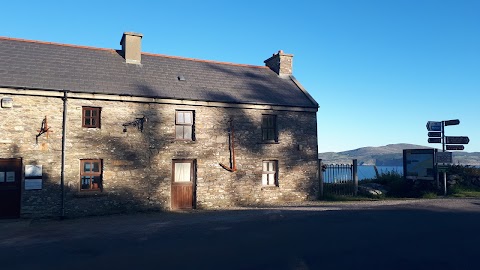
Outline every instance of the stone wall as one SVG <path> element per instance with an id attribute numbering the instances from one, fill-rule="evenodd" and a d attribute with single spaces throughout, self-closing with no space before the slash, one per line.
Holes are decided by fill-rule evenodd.
<path id="1" fill-rule="evenodd" d="M 65 216 L 78 216 L 142 210 L 169 210 L 173 159 L 196 159 L 196 207 L 201 208 L 223 208 L 236 206 L 273 204 L 291 201 L 300 201 L 315 198 L 318 185 L 316 175 L 317 157 L 316 112 L 282 111 L 201 106 L 80 99 L 68 98 L 67 109 L 67 129 L 65 179 Z M 39 190 L 22 190 L 22 216 L 28 217 L 43 216 L 58 216 L 60 212 L 61 195 L 60 190 L 63 100 L 58 97 L 7 95 L 14 98 L 15 107 L 8 109 L 0 109 L 2 116 L 0 123 L 0 158 L 22 157 L 24 165 L 43 165 L 43 188 Z M 80 159 L 103 159 L 103 191 L 80 191 Z M 193 110 L 195 117 L 195 141 L 175 141 L 175 110 Z M 278 143 L 261 143 L 261 114 L 277 114 Z M 262 160 L 278 160 L 278 187 L 262 187 Z M 101 128 L 82 128 L 82 106 L 101 107 Z M 222 168 L 219 163 L 229 164 L 228 123 L 233 118 L 235 133 L 235 154 L 238 171 L 230 172 Z M 130 125 L 124 133 L 122 124 L 144 116 L 148 119 L 142 132 Z M 35 143 L 35 137 L 45 116 L 52 131 L 47 138 L 45 133 Z"/>

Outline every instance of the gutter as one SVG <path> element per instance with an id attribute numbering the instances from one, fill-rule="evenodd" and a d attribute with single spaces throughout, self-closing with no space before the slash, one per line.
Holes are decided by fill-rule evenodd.
<path id="1" fill-rule="evenodd" d="M 65 180 L 65 163 L 66 141 L 66 134 L 67 112 L 67 91 L 63 90 L 63 109 L 62 130 L 62 140 L 61 161 L 61 185 L 60 183 L 61 189 L 61 209 L 60 218 L 63 219 L 65 218 L 65 184 L 64 186 Z"/>
<path id="2" fill-rule="evenodd" d="M 181 105 L 202 106 L 228 108 L 253 109 L 266 110 L 291 111 L 304 111 L 311 112 L 318 111 L 318 105 L 315 101 L 306 91 L 295 78 L 290 78 L 296 85 L 307 97 L 311 101 L 313 106 L 299 106 L 252 102 L 248 103 L 236 102 L 224 102 L 200 100 L 181 99 L 161 97 L 151 96 L 135 96 L 124 94 L 119 94 L 99 92 L 83 92 L 63 89 L 43 88 L 33 88 L 14 86 L 0 85 L 0 93 L 11 93 L 10 91 L 2 90 L 1 88 L 8 89 L 18 92 L 14 94 L 23 95 L 55 97 L 62 97 L 63 91 L 68 91 L 70 99 L 76 99 L 106 100 L 111 101 L 135 102 L 144 103 L 169 104 Z"/>

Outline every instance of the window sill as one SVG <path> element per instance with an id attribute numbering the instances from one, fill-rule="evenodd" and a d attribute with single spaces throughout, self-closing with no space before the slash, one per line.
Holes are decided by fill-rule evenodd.
<path id="1" fill-rule="evenodd" d="M 273 186 L 262 186 L 261 190 L 274 190 L 279 188 L 279 186 L 275 185 L 271 185 Z"/>
<path id="2" fill-rule="evenodd" d="M 185 140 L 175 139 L 174 142 L 177 143 L 191 144 L 195 144 L 197 142 L 193 140 Z"/>
<path id="3" fill-rule="evenodd" d="M 106 196 L 109 194 L 99 189 L 97 190 L 82 190 L 74 193 L 74 197 L 77 198 L 82 198 L 97 197 L 101 197 Z"/>

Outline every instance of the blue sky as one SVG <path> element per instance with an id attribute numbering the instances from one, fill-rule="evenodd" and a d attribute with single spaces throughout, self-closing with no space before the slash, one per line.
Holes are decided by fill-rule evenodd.
<path id="1" fill-rule="evenodd" d="M 361 0 L 271 1 L 267 0 L 219 1 L 23 1 L 3 2 L 0 20 L 0 36 L 118 49 L 122 32 L 129 31 L 144 33 L 142 50 L 146 52 L 246 64 L 263 65 L 263 61 L 280 49 L 294 55 L 294 75 L 320 104 L 318 120 L 319 152 L 342 151 L 367 146 L 380 146 L 393 143 L 409 143 L 442 148 L 439 144 L 427 144 L 426 121 L 460 119 L 460 125 L 446 127 L 446 136 L 469 136 L 470 142 L 464 149 L 469 152 L 480 152 L 480 0 Z"/>

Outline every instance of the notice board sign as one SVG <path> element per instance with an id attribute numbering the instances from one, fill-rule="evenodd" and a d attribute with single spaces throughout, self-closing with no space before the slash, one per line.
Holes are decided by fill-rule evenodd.
<path id="1" fill-rule="evenodd" d="M 414 181 L 419 180 L 423 180 L 432 181 L 436 179 L 435 164 L 435 154 L 437 149 L 429 148 L 431 149 L 407 149 L 403 150 L 403 158 L 404 176 L 406 180 L 412 180 Z"/>
<path id="2" fill-rule="evenodd" d="M 25 179 L 25 190 L 41 190 L 42 188 L 42 179 Z"/>
<path id="3" fill-rule="evenodd" d="M 40 190 L 42 189 L 42 185 L 43 169 L 42 165 L 25 165 L 25 190 Z"/>

